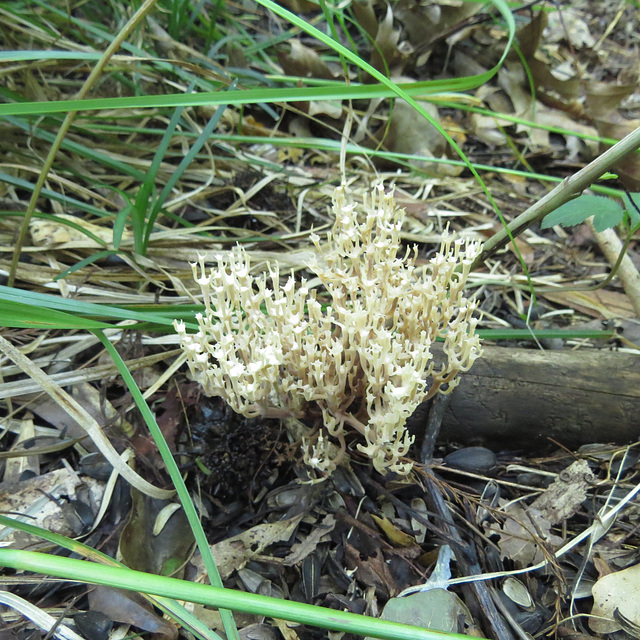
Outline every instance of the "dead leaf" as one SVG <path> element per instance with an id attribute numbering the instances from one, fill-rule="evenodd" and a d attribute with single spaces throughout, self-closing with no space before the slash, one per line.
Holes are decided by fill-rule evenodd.
<path id="1" fill-rule="evenodd" d="M 546 43 L 556 43 L 565 40 L 571 43 L 575 48 L 590 47 L 594 47 L 595 41 L 584 18 L 584 13 L 576 8 L 566 7 L 562 7 L 557 11 L 553 12 L 548 15 L 548 22 L 547 26 L 544 30 L 543 36 Z"/>
<path id="2" fill-rule="evenodd" d="M 345 544 L 345 563 L 350 570 L 355 570 L 356 578 L 362 583 L 366 585 L 375 587 L 377 596 L 385 599 L 397 592 L 397 587 L 380 548 L 376 549 L 375 553 L 363 559 L 360 552 L 353 546 Z"/>
<path id="3" fill-rule="evenodd" d="M 500 537 L 498 544 L 503 558 L 509 558 L 519 567 L 524 567 L 541 562 L 546 558 L 540 543 L 544 542 L 552 546 L 560 546 L 564 540 L 550 532 L 551 524 L 540 511 L 529 507 L 524 507 L 517 503 L 511 503 L 504 511 L 506 518 L 501 529 L 497 524 L 490 525 L 489 530 L 494 533 L 498 533 Z M 504 506 L 507 501 L 501 500 Z"/>
<path id="4" fill-rule="evenodd" d="M 591 613 L 592 616 L 598 616 L 605 619 L 589 618 L 589 626 L 595 632 L 601 634 L 613 633 L 623 628 L 622 624 L 615 619 L 617 612 L 633 624 L 640 625 L 640 563 L 626 569 L 605 576 L 599 579 L 593 587 L 592 592 L 594 603 Z"/>
<path id="5" fill-rule="evenodd" d="M 577 460 L 566 469 L 560 473 L 554 482 L 532 503 L 531 508 L 539 511 L 546 520 L 552 525 L 556 524 L 568 519 L 576 513 L 587 496 L 587 490 L 594 477 L 586 460 Z"/>
<path id="6" fill-rule="evenodd" d="M 49 219 L 33 218 L 29 226 L 32 239 L 34 245 L 47 248 L 75 248 L 79 247 L 88 248 L 103 248 L 100 244 L 81 231 L 65 223 L 69 222 L 84 229 L 108 244 L 113 240 L 113 232 L 111 228 L 97 225 L 68 214 L 58 214 L 55 219 Z M 123 244 L 131 243 L 133 235 L 125 230 L 122 240 Z"/>
<path id="7" fill-rule="evenodd" d="M 528 507 L 518 503 L 509 504 L 503 512 L 508 516 L 501 529 L 495 524 L 489 528 L 501 536 L 498 544 L 503 557 L 510 558 L 519 566 L 523 567 L 541 562 L 546 558 L 540 543 L 543 542 L 552 547 L 561 545 L 564 540 L 551 532 L 551 527 L 567 519 L 575 514 L 586 497 L 587 488 L 593 476 L 586 460 L 578 460 L 573 463 L 559 475 L 553 483 Z"/>
<path id="8" fill-rule="evenodd" d="M 318 544 L 335 528 L 336 522 L 335 517 L 331 514 L 327 514 L 322 520 L 314 526 L 310 534 L 304 538 L 301 542 L 292 545 L 290 553 L 283 559 L 282 563 L 287 566 L 292 566 L 302 561 L 312 553 L 314 552 Z"/>
<path id="9" fill-rule="evenodd" d="M 358 25 L 363 28 L 370 38 L 374 40 L 378 31 L 378 23 L 373 6 L 373 0 L 354 0 L 351 4 L 351 9 L 352 9 Z"/>
<path id="10" fill-rule="evenodd" d="M 154 499 L 131 487 L 132 505 L 130 517 L 122 532 L 119 547 L 123 560 L 130 568 L 160 575 L 181 577 L 181 570 L 190 556 L 195 542 L 186 515 L 181 508 L 175 509 L 173 501 Z M 156 523 L 163 513 L 168 515 L 161 527 Z M 171 511 L 166 511 L 168 506 Z"/>
<path id="11" fill-rule="evenodd" d="M 420 3 L 409 0 L 400 0 L 395 7 L 395 16 L 403 25 L 409 35 L 410 42 L 415 48 L 431 46 L 438 37 L 445 36 L 454 29 L 455 25 L 462 22 L 481 10 L 481 6 L 472 2 L 456 2 Z"/>
<path id="12" fill-rule="evenodd" d="M 410 155 L 423 156 L 427 158 L 442 157 L 446 148 L 446 141 L 434 125 L 403 100 L 396 100 L 390 115 L 390 121 L 387 126 L 381 126 L 375 137 L 382 142 L 385 149 L 392 152 Z M 427 160 L 413 160 L 415 165 L 437 174 L 448 169 L 444 165 L 431 163 Z M 437 107 L 431 103 L 422 101 L 421 105 L 434 120 L 439 123 L 439 115 Z M 385 166 L 385 161 L 380 161 L 381 166 Z"/>
<path id="13" fill-rule="evenodd" d="M 375 45 L 372 49 L 370 64 L 376 69 L 382 73 L 388 74 L 389 71 L 401 73 L 402 70 L 397 67 L 403 57 L 398 46 L 400 31 L 393 28 L 393 12 L 391 6 L 387 4 L 387 11 L 384 19 L 379 25 L 375 39 Z"/>
<path id="14" fill-rule="evenodd" d="M 284 72 L 288 75 L 306 78 L 334 79 L 334 75 L 327 64 L 320 57 L 314 50 L 304 45 L 297 39 L 292 39 L 288 41 L 290 48 L 289 54 L 280 48 L 276 53 L 279 62 L 282 67 Z"/>
<path id="15" fill-rule="evenodd" d="M 598 118 L 594 121 L 601 136 L 620 140 L 633 131 L 640 127 L 640 120 L 636 119 L 632 120 L 627 120 L 622 118 L 616 114 L 612 114 L 606 119 L 602 118 Z M 627 189 L 631 191 L 636 191 L 640 190 L 640 158 L 638 153 L 631 153 L 613 166 L 611 170 L 616 172 L 619 176 L 620 180 Z"/>
<path id="16" fill-rule="evenodd" d="M 247 562 L 260 555 L 268 547 L 272 544 L 290 539 L 304 514 L 300 514 L 292 518 L 271 523 L 260 524 L 238 535 L 210 546 L 220 574 L 223 579 L 228 577 L 237 569 L 244 567 Z M 197 577 L 195 581 L 201 581 L 205 575 L 204 565 L 201 556 L 197 555 L 192 561 L 197 569 Z"/>
<path id="17" fill-rule="evenodd" d="M 76 490 L 78 486 L 78 476 L 65 467 L 39 476 L 18 482 L 0 484 L 0 512 L 11 513 L 13 517 L 24 514 L 27 522 L 65 536 L 77 536 L 62 507 L 72 498 L 76 498 Z M 34 543 L 33 536 L 3 526 L 0 530 L 0 540 L 2 544 L 17 549 L 27 548 Z M 96 506 L 101 502 L 105 484 L 88 477 L 83 479 L 81 485 L 89 488 L 91 500 Z"/>
<path id="18" fill-rule="evenodd" d="M 416 541 L 414 537 L 402 531 L 389 520 L 385 517 L 380 517 L 372 513 L 372 517 L 381 530 L 383 531 L 389 541 L 396 547 L 411 547 L 416 545 Z"/>
<path id="19" fill-rule="evenodd" d="M 626 294 L 604 289 L 599 289 L 591 291 L 575 291 L 541 292 L 540 296 L 561 306 L 572 308 L 592 317 L 605 319 L 620 318 L 635 318 L 635 313 L 632 305 Z"/>
<path id="20" fill-rule="evenodd" d="M 464 634 L 469 628 L 474 626 L 472 615 L 462 600 L 455 593 L 442 589 L 431 589 L 400 598 L 391 598 L 384 607 L 381 617 L 383 619 L 448 633 Z"/>
<path id="21" fill-rule="evenodd" d="M 594 118 L 602 118 L 614 112 L 620 105 L 623 100 L 636 91 L 638 87 L 637 83 L 619 84 L 591 81 L 586 84 L 586 109 L 590 116 Z"/>
<path id="22" fill-rule="evenodd" d="M 565 105 L 574 104 L 580 95 L 580 78 L 576 76 L 559 78 L 552 73 L 551 62 L 538 58 L 536 54 L 539 46 L 543 30 L 547 23 L 547 17 L 546 12 L 538 11 L 527 25 L 518 30 L 517 35 L 520 48 L 530 70 L 535 85 L 547 91 L 551 91 L 560 96 Z"/>
<path id="23" fill-rule="evenodd" d="M 157 635 L 155 637 L 159 640 L 175 640 L 179 634 L 176 626 L 164 620 L 152 610 L 151 605 L 140 595 L 133 592 L 102 586 L 98 586 L 89 591 L 89 602 L 91 610 L 99 611 L 115 621 L 131 625 Z"/>
<path id="24" fill-rule="evenodd" d="M 10 451 L 24 450 L 24 455 L 22 456 L 6 459 L 3 480 L 5 482 L 17 482 L 25 471 L 30 471 L 36 476 L 40 475 L 39 457 L 36 455 L 27 455 L 27 450 L 24 449 L 23 445 L 29 442 L 33 443 L 36 433 L 32 414 L 28 411 L 20 422 L 20 426 L 17 438 L 11 447 Z"/>

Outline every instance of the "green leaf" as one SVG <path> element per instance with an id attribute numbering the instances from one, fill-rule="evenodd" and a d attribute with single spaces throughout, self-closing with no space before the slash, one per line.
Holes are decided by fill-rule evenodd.
<path id="1" fill-rule="evenodd" d="M 94 320 L 77 316 L 53 309 L 49 309 L 13 301 L 6 301 L 0 308 L 0 326 L 15 328 L 48 329 L 89 329 L 110 328 L 111 325 Z"/>
<path id="2" fill-rule="evenodd" d="M 30 309 L 36 308 L 62 311 L 64 317 L 82 321 L 86 319 L 74 317 L 78 315 L 87 316 L 96 316 L 116 320 L 132 319 L 141 322 L 148 322 L 154 325 L 173 326 L 173 319 L 163 306 L 163 313 L 157 315 L 150 311 L 140 312 L 136 310 L 63 298 L 58 296 L 0 285 L 0 326 L 7 310 L 11 308 L 7 304 L 22 304 Z M 79 326 L 77 322 L 72 325 L 65 325 L 65 328 L 100 328 L 99 323 L 90 327 L 86 325 Z M 188 326 L 195 331 L 199 328 L 192 321 Z M 47 315 L 47 319 L 51 320 L 54 316 L 43 310 Z M 152 309 L 154 306 L 145 306 L 145 309 Z M 102 324 L 103 329 L 111 326 Z M 5 325 L 17 327 L 19 325 Z M 63 326 L 56 325 L 57 329 Z"/>
<path id="3" fill-rule="evenodd" d="M 637 227 L 640 223 L 640 193 L 624 193 L 623 200 L 626 206 L 626 209 L 630 219 L 632 227 Z"/>
<path id="4" fill-rule="evenodd" d="M 624 209 L 619 203 L 606 197 L 589 194 L 584 194 L 563 205 L 549 214 L 542 220 L 541 228 L 548 228 L 558 225 L 565 227 L 572 226 L 582 223 L 588 218 L 592 216 L 595 230 L 599 232 L 613 227 L 620 222 L 624 214 Z"/>
<path id="5" fill-rule="evenodd" d="M 55 277 L 53 281 L 56 282 L 67 277 L 77 271 L 106 257 L 118 254 L 122 252 L 115 250 L 104 250 L 91 255 L 78 262 Z"/>

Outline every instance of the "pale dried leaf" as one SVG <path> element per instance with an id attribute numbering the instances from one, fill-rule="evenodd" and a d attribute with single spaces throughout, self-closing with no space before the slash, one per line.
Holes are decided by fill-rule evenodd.
<path id="1" fill-rule="evenodd" d="M 552 526 L 568 519 L 576 513 L 587 496 L 587 490 L 595 478 L 586 460 L 577 460 L 566 469 L 560 473 L 554 482 L 532 503 L 531 508 L 536 509 Z"/>
<path id="2" fill-rule="evenodd" d="M 269 546 L 274 543 L 289 540 L 304 515 L 301 514 L 291 519 L 257 525 L 238 535 L 210 546 L 222 579 L 226 578 L 232 574 L 234 570 L 244 567 L 247 562 L 260 555 Z M 204 566 L 201 556 L 197 555 L 192 561 L 197 567 L 198 578 L 204 577 L 205 573 Z"/>
<path id="3" fill-rule="evenodd" d="M 603 634 L 615 632 L 622 628 L 622 624 L 615 619 L 616 611 L 634 625 L 640 625 L 640 563 L 626 569 L 605 576 L 599 579 L 593 587 L 592 592 L 594 603 L 591 614 L 606 619 L 590 618 L 589 625 L 594 632 Z"/>

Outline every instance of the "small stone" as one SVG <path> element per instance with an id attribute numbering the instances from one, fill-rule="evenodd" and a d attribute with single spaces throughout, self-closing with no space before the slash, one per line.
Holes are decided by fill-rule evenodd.
<path id="1" fill-rule="evenodd" d="M 497 466 L 497 457 L 492 451 L 483 447 L 475 446 L 462 448 L 447 455 L 444 459 L 444 463 L 453 468 L 468 472 L 482 475 L 488 473 Z"/>

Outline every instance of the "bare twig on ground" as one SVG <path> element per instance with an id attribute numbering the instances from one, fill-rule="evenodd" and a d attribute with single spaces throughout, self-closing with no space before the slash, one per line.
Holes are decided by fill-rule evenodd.
<path id="1" fill-rule="evenodd" d="M 628 254 L 623 256 L 616 273 L 616 275 L 623 287 L 633 306 L 636 316 L 640 317 L 640 275 Z M 616 264 L 623 249 L 623 244 L 617 235 L 614 229 L 606 229 L 600 232 L 596 231 L 590 218 L 587 223 L 605 256 L 612 266 Z"/>
<path id="2" fill-rule="evenodd" d="M 546 215 L 577 196 L 617 163 L 626 156 L 640 148 L 640 127 L 624 138 L 570 178 L 566 179 L 546 195 L 513 220 L 507 228 L 503 228 L 489 239 L 485 244 L 482 252 L 475 260 L 471 268 L 475 269 L 498 250 L 507 244 L 511 236 L 516 237 L 534 223 L 543 219 Z"/>

